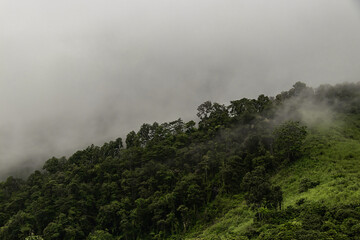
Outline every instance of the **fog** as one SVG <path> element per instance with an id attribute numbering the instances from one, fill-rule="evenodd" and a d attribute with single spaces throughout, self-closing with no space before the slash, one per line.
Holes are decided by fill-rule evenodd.
<path id="1" fill-rule="evenodd" d="M 162 122 L 174 120 L 180 117 L 185 120 L 196 119 L 196 107 L 207 100 L 224 103 L 245 97 L 254 98 L 263 93 L 271 96 L 288 89 L 297 81 L 301 81 L 312 87 L 325 83 L 330 84 L 359 81 L 360 71 L 360 5 L 358 1 L 318 0 L 236 0 L 166 0 L 98 1 L 92 0 L 60 1 L 38 0 L 1 0 L 0 8 L 0 178 L 41 167 L 44 161 L 53 156 L 66 156 L 93 143 L 98 145 L 118 137 L 125 137 L 129 131 L 138 129 L 142 123 Z"/>

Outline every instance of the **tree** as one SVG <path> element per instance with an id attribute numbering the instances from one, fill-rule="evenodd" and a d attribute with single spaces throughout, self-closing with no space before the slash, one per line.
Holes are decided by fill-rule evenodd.
<path id="1" fill-rule="evenodd" d="M 121 218 L 120 214 L 121 206 L 120 202 L 116 201 L 112 201 L 110 204 L 100 207 L 97 219 L 98 224 L 100 225 L 102 229 L 108 229 L 110 233 L 115 234 L 121 234 L 120 227 Z"/>
<path id="2" fill-rule="evenodd" d="M 4 240 L 19 239 L 23 239 L 30 234 L 33 227 L 34 220 L 32 216 L 29 214 L 20 210 L 19 212 L 12 216 L 6 224 L 0 228 L 0 238 Z"/>
<path id="3" fill-rule="evenodd" d="M 282 194 L 281 188 L 277 186 L 272 186 L 269 180 L 269 176 L 267 175 L 263 166 L 258 166 L 253 171 L 249 172 L 244 176 L 243 181 L 241 185 L 246 192 L 245 199 L 249 205 L 254 204 L 255 208 L 256 207 L 264 206 L 270 208 L 281 208 L 281 204 L 283 199 Z"/>
<path id="4" fill-rule="evenodd" d="M 127 136 L 125 141 L 126 145 L 127 148 L 136 147 L 140 146 L 140 143 L 139 138 L 135 132 L 133 131 L 131 131 Z"/>
<path id="5" fill-rule="evenodd" d="M 254 204 L 255 204 L 256 207 L 260 207 L 262 203 L 266 202 L 266 196 L 270 194 L 271 185 L 268 179 L 268 176 L 266 176 L 265 169 L 263 166 L 262 166 L 255 168 L 252 172 L 248 172 L 244 177 L 241 185 L 243 190 L 246 191 L 245 199 L 249 205 Z"/>
<path id="6" fill-rule="evenodd" d="M 46 161 L 43 167 L 43 169 L 47 171 L 52 174 L 56 173 L 57 171 L 61 171 L 63 170 L 66 163 L 66 161 L 65 157 L 58 159 L 54 157 L 52 157 L 52 158 Z"/>
<path id="7" fill-rule="evenodd" d="M 244 98 L 243 99 L 232 101 L 231 102 L 230 106 L 228 107 L 231 114 L 237 122 L 238 121 L 239 121 L 246 124 L 250 123 L 255 117 L 255 114 L 259 112 L 262 108 L 261 104 L 264 104 L 261 102 L 266 100 L 262 98 L 261 98 L 260 102 L 256 102 L 258 101 L 254 99 L 250 99 Z"/>
<path id="8" fill-rule="evenodd" d="M 222 176 L 224 183 L 224 189 L 223 190 L 228 193 L 238 193 L 240 190 L 240 185 L 242 180 L 244 176 L 248 170 L 243 160 L 240 156 L 235 155 L 227 158 L 223 160 L 224 165 L 220 167 L 220 172 Z"/>
<path id="9" fill-rule="evenodd" d="M 216 103 L 211 103 L 210 101 L 206 101 L 198 107 L 198 111 L 197 115 L 200 119 L 201 120 L 199 123 L 199 128 L 204 129 L 215 128 L 222 125 L 226 125 L 226 124 L 229 120 L 229 116 L 228 109 L 223 105 Z"/>
<path id="10" fill-rule="evenodd" d="M 275 154 L 282 163 L 283 160 L 292 162 L 301 156 L 302 152 L 301 147 L 305 138 L 307 134 L 306 127 L 299 124 L 299 122 L 289 121 L 283 124 L 274 131 L 275 140 L 274 145 Z"/>

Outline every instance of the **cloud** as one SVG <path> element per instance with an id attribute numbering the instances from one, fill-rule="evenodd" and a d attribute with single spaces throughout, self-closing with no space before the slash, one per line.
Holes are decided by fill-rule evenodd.
<path id="1" fill-rule="evenodd" d="M 351 1 L 321 0 L 317 1 L 303 0 L 288 1 L 284 0 L 268 1 L 264 0 L 220 1 L 211 0 L 183 1 L 168 0 L 100 1 L 96 0 L 58 1 L 35 0 L 29 1 L 3 0 L 0 5 L 0 135 L 0 176 L 7 176 L 10 168 L 17 168 L 19 163 L 32 162 L 34 168 L 53 155 L 58 156 L 67 155 L 92 143 L 99 144 L 121 136 L 145 123 L 170 121 L 181 117 L 188 121 L 196 117 L 196 107 L 207 100 L 224 103 L 244 97 L 256 97 L 260 94 L 273 95 L 288 89 L 297 81 L 302 81 L 314 87 L 322 83 L 335 83 L 345 81 L 357 81 L 360 71 L 360 26 L 358 12 Z"/>

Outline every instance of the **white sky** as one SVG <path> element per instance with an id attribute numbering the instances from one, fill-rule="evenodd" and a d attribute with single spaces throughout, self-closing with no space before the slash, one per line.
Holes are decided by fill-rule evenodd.
<path id="1" fill-rule="evenodd" d="M 43 0 L 0 0 L 0 176 L 8 173 L 9 169 L 24 161 L 40 163 L 54 155 L 60 157 L 92 143 L 99 144 L 138 129 L 142 123 L 171 121 L 180 117 L 186 120 L 195 119 L 197 106 L 207 100 L 223 103 L 244 97 L 256 97 L 261 94 L 274 95 L 289 88 L 297 81 L 302 81 L 314 87 L 324 83 L 334 84 L 346 81 L 359 81 L 360 71 L 360 7 L 359 0 L 192 0 L 101 0 L 63 0 L 59 1 Z"/>

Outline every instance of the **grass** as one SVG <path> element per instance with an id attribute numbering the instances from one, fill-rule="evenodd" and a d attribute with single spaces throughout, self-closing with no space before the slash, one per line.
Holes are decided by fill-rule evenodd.
<path id="1" fill-rule="evenodd" d="M 349 117 L 342 117 L 326 128 L 316 127 L 311 129 L 304 147 L 307 155 L 290 166 L 283 169 L 272 179 L 273 183 L 281 186 L 284 193 L 284 207 L 293 205 L 300 199 L 305 199 L 309 201 L 324 201 L 327 205 L 346 204 L 360 201 L 360 186 L 359 182 L 360 176 L 360 145 L 359 116 L 353 116 L 353 118 Z M 299 193 L 299 188 L 300 182 L 304 177 L 316 181 L 320 181 L 319 185 L 303 193 Z"/>
<path id="2" fill-rule="evenodd" d="M 191 240 L 212 240 L 217 239 L 221 240 L 230 239 L 235 239 L 235 236 L 239 236 L 246 232 L 248 226 L 250 226 L 253 222 L 253 211 L 250 210 L 243 201 L 238 203 L 238 205 L 229 211 L 222 217 L 220 218 L 214 223 L 202 231 L 191 234 L 184 239 Z"/>

